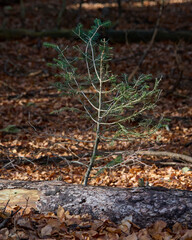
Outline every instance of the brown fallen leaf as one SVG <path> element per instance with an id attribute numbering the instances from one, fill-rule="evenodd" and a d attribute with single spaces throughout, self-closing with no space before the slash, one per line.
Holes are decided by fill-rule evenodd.
<path id="1" fill-rule="evenodd" d="M 5 240 L 7 240 L 9 236 L 9 230 L 6 228 L 2 228 L 0 231 L 0 239 Z"/>
<path id="2" fill-rule="evenodd" d="M 53 229 L 51 225 L 47 225 L 41 229 L 41 237 L 51 236 L 52 232 Z"/>
<path id="3" fill-rule="evenodd" d="M 122 220 L 120 225 L 117 227 L 120 229 L 125 233 L 128 234 L 130 234 L 131 224 L 132 220 L 132 216 L 131 215 L 127 217 L 126 217 Z"/>
<path id="4" fill-rule="evenodd" d="M 180 240 L 192 240 L 192 230 L 187 230 L 185 234 L 182 236 Z"/>
<path id="5" fill-rule="evenodd" d="M 136 234 L 137 233 L 132 233 L 132 234 L 124 238 L 124 240 L 139 240 Z"/>
<path id="6" fill-rule="evenodd" d="M 18 226 L 19 227 L 31 230 L 34 230 L 34 228 L 29 217 L 27 216 L 20 216 L 16 221 L 16 226 L 17 224 L 16 228 Z"/>
<path id="7" fill-rule="evenodd" d="M 59 205 L 57 212 L 57 217 L 59 218 L 60 222 L 63 222 L 65 219 L 65 212 L 64 208 Z"/>
<path id="8" fill-rule="evenodd" d="M 141 240 L 152 240 L 152 239 L 149 234 L 147 230 L 148 229 L 143 229 L 139 231 L 138 235 L 138 239 Z"/>
<path id="9" fill-rule="evenodd" d="M 158 234 L 162 233 L 162 231 L 166 226 L 167 225 L 164 221 L 160 220 L 158 221 L 157 221 L 150 227 L 148 229 L 149 234 L 153 237 Z"/>

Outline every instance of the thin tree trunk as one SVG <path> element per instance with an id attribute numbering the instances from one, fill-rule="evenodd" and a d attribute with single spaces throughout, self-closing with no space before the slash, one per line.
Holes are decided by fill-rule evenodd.
<path id="1" fill-rule="evenodd" d="M 60 29 L 61 25 L 62 18 L 64 13 L 66 9 L 66 0 L 62 0 L 62 6 L 59 12 L 57 19 L 57 28 Z"/>
<path id="2" fill-rule="evenodd" d="M 20 0 L 20 15 L 21 17 L 22 27 L 25 27 L 25 14 L 26 16 L 25 11 L 24 0 Z"/>
<path id="3" fill-rule="evenodd" d="M 121 0 L 117 0 L 118 6 L 118 17 L 120 18 L 122 13 L 122 9 Z"/>
<path id="4" fill-rule="evenodd" d="M 84 179 L 83 185 L 86 186 L 87 186 L 88 181 L 90 173 L 94 165 L 94 161 L 97 154 L 97 150 L 99 142 L 99 139 L 98 130 L 96 134 L 96 139 L 95 141 L 93 150 L 89 165 L 86 173 Z"/>

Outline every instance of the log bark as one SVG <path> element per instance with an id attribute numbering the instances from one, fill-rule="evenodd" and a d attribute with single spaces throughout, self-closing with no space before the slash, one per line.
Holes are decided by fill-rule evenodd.
<path id="1" fill-rule="evenodd" d="M 59 181 L 28 182 L 22 181 L 18 181 L 0 180 L 0 207 L 5 206 L 6 202 L 4 197 L 4 203 L 2 203 L 1 195 L 3 197 L 3 192 L 14 188 L 14 200 L 18 200 L 17 204 L 20 205 L 19 194 L 20 190 L 25 190 L 29 192 L 24 197 L 34 197 L 33 195 L 38 194 L 38 199 L 35 203 L 38 210 L 42 212 L 56 211 L 59 205 L 70 211 L 71 214 L 82 214 L 87 213 L 91 214 L 93 218 L 99 219 L 104 218 L 108 218 L 117 223 L 127 216 L 132 215 L 134 223 L 141 227 L 145 227 L 158 220 L 163 220 L 170 226 L 177 222 L 188 225 L 188 227 L 192 227 L 192 192 L 188 191 L 169 189 L 159 187 L 137 188 L 129 189 L 105 187 L 86 186 L 69 184 Z M 33 191 L 37 190 L 35 194 Z"/>
<path id="2" fill-rule="evenodd" d="M 75 37 L 72 30 L 65 29 L 59 30 L 48 30 L 40 32 L 36 32 L 32 30 L 24 29 L 0 29 L 0 40 L 13 40 L 20 39 L 24 37 L 29 37 L 33 38 L 42 37 L 46 37 L 48 36 L 54 38 L 58 38 L 62 37 L 67 38 L 75 38 Z M 124 43 L 128 41 L 129 42 L 138 42 L 142 41 L 147 42 L 151 40 L 153 34 L 153 30 L 108 30 L 102 34 L 102 37 L 104 37 L 108 39 L 112 42 Z M 190 31 L 168 31 L 159 29 L 157 34 L 155 38 L 155 41 L 165 41 L 169 40 L 175 42 L 182 40 L 189 42 L 192 42 L 192 32 Z"/>

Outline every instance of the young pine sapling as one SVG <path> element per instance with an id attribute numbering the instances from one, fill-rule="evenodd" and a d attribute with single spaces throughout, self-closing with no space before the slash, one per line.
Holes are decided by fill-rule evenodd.
<path id="1" fill-rule="evenodd" d="M 99 144 L 104 141 L 108 142 L 118 140 L 130 140 L 144 137 L 155 131 L 159 126 L 157 123 L 156 126 L 151 127 L 152 120 L 143 119 L 143 115 L 146 111 L 151 110 L 155 107 L 156 102 L 159 97 L 160 91 L 158 88 L 159 80 L 155 80 L 152 88 L 146 83 L 151 77 L 148 75 L 141 75 L 140 77 L 129 82 L 126 74 L 122 77 L 118 77 L 112 74 L 109 68 L 109 64 L 111 59 L 111 49 L 108 45 L 108 42 L 104 39 L 99 39 L 99 30 L 103 27 L 108 27 L 111 22 L 106 22 L 102 23 L 99 19 L 96 19 L 91 29 L 91 30 L 84 32 L 81 24 L 76 28 L 75 33 L 83 43 L 84 48 L 77 46 L 75 48 L 79 54 L 79 56 L 69 60 L 65 54 L 65 50 L 61 50 L 56 44 L 45 43 L 45 46 L 54 48 L 58 53 L 58 57 L 52 65 L 58 67 L 63 70 L 62 76 L 65 80 L 59 85 L 66 94 L 72 94 L 78 99 L 82 106 L 85 114 L 89 117 L 95 127 L 95 138 L 92 151 L 92 155 L 85 175 L 83 184 L 86 186 L 97 155 L 97 152 Z M 82 68 L 81 67 L 83 63 L 86 68 L 86 73 L 84 76 L 81 72 Z M 88 88 L 93 90 L 88 92 Z M 143 132 L 140 131 L 144 128 Z"/>

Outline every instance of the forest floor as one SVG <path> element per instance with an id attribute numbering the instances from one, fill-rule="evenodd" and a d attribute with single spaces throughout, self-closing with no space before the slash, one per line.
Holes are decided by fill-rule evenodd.
<path id="1" fill-rule="evenodd" d="M 72 47 L 81 42 L 62 39 L 54 39 L 48 38 L 36 39 L 25 38 L 21 40 L 0 42 L 0 116 L 0 175 L 2 179 L 23 180 L 53 180 L 58 179 L 68 183 L 81 184 L 86 168 L 78 164 L 72 164 L 63 157 L 71 156 L 72 160 L 87 164 L 89 160 L 86 153 L 91 153 L 92 143 L 78 144 L 70 138 L 94 140 L 94 133 L 90 127 L 91 123 L 88 119 L 84 119 L 76 112 L 71 112 L 67 110 L 57 113 L 59 109 L 67 107 L 79 107 L 77 100 L 68 96 L 62 96 L 52 84 L 59 80 L 54 77 L 55 72 L 46 65 L 57 55 L 54 51 L 43 47 L 43 42 L 49 42 L 57 44 L 62 48 L 68 47 L 67 52 L 69 57 L 76 55 Z M 181 40 L 178 44 L 170 41 L 154 43 L 137 74 L 152 74 L 153 78 L 162 78 L 160 85 L 162 92 L 161 96 L 153 113 L 156 119 L 162 117 L 169 118 L 168 124 L 149 137 L 138 141 L 118 143 L 114 145 L 102 144 L 100 150 L 122 151 L 141 150 L 167 151 L 192 156 L 192 44 Z M 98 170 L 93 170 L 89 185 L 97 185 L 117 187 L 137 187 L 141 178 L 150 185 L 187 190 L 192 190 L 192 177 L 191 164 L 166 157 L 142 156 L 133 155 L 123 155 L 123 163 L 117 168 L 111 168 L 96 175 Z M 172 230 L 166 228 L 166 224 L 161 222 L 154 224 L 151 228 L 139 230 L 136 226 L 128 227 L 129 234 L 124 234 L 121 225 L 118 226 L 108 221 L 100 222 L 92 221 L 91 227 L 84 230 L 80 227 L 76 231 L 70 228 L 71 218 L 80 226 L 82 218 L 78 216 L 72 216 L 60 209 L 57 216 L 49 215 L 45 216 L 24 212 L 25 219 L 38 222 L 37 232 L 35 236 L 43 237 L 48 236 L 52 239 L 166 239 L 178 239 L 187 234 L 191 237 L 192 233 L 177 223 Z M 154 27 L 158 14 L 158 5 L 151 6 L 147 0 L 143 8 L 138 4 L 133 6 L 123 1 L 123 12 L 117 28 L 122 29 L 150 29 Z M 113 73 L 119 75 L 123 73 L 130 74 L 137 65 L 149 43 L 141 43 L 113 44 L 113 58 L 110 66 Z M 26 11 L 25 28 L 42 29 L 54 28 L 56 13 L 55 9 L 59 9 L 59 2 L 49 0 L 45 8 L 45 1 L 26 1 Z M 165 7 L 160 28 L 172 30 L 191 30 L 190 17 L 192 7 L 189 2 L 181 3 L 178 2 Z M 100 3 L 95 4 L 85 3 L 82 9 L 81 18 L 86 27 L 89 27 L 95 17 L 104 17 L 114 21 L 118 18 L 118 12 L 115 4 L 107 5 Z M 2 11 L 0 18 L 4 19 L 6 27 L 15 28 L 23 27 L 19 17 L 19 5 L 15 4 L 8 8 L 0 6 Z M 62 25 L 65 28 L 72 28 L 76 26 L 77 12 L 77 5 L 75 1 L 70 1 L 74 3 L 68 6 Z M 27 220 L 19 224 L 20 218 L 16 216 L 18 231 L 21 235 L 20 239 L 26 239 L 32 227 Z M 98 158 L 96 162 L 96 166 L 104 165 L 116 157 L 112 155 L 103 162 Z M 4 228 L 0 235 L 9 233 L 8 229 Z M 108 8 L 109 14 L 104 12 L 103 7 Z M 65 227 L 61 223 L 65 217 L 66 223 Z M 54 233 L 52 225 L 57 226 Z M 127 160 L 132 160 L 131 164 L 127 164 Z M 46 223 L 42 226 L 42 217 Z M 21 230 L 22 226 L 29 231 Z M 85 224 L 90 225 L 91 219 Z M 60 221 L 60 225 L 55 223 Z"/>

